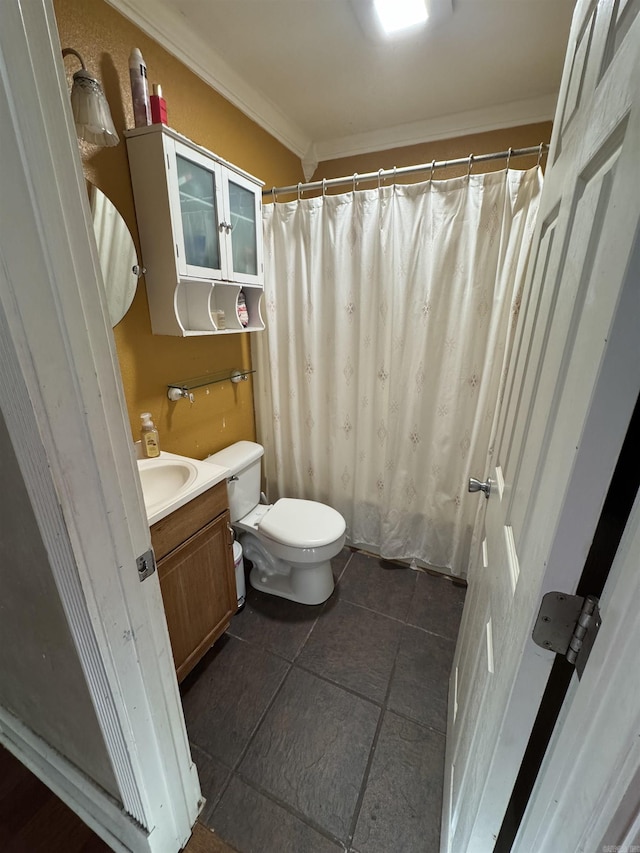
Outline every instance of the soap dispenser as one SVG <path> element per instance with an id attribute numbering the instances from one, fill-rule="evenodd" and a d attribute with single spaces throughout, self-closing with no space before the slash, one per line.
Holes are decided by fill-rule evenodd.
<path id="1" fill-rule="evenodd" d="M 152 420 L 151 413 L 147 412 L 140 415 L 141 421 L 141 426 L 140 431 L 142 452 L 144 457 L 149 458 L 154 458 L 160 455 L 159 433 Z"/>

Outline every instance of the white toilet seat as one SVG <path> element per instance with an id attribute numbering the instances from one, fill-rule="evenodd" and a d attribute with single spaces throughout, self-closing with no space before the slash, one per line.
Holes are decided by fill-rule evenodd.
<path id="1" fill-rule="evenodd" d="M 293 548 L 317 548 L 332 544 L 341 538 L 345 532 L 346 526 L 343 517 L 334 509 L 318 502 L 300 499 L 282 498 L 276 502 L 256 525 L 259 532 L 270 539 Z"/>

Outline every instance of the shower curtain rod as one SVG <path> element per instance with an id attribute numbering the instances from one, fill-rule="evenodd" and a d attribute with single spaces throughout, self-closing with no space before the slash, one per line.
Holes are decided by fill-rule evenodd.
<path id="1" fill-rule="evenodd" d="M 538 154 L 538 165 L 544 153 L 548 153 L 549 145 L 544 142 L 538 146 L 516 149 L 510 148 L 506 151 L 487 154 L 473 155 L 463 158 L 439 161 L 412 166 L 378 170 L 378 171 L 342 177 L 309 182 L 263 190 L 263 197 L 271 195 L 276 199 L 278 194 L 297 193 L 299 197 L 303 192 L 320 189 L 325 192 L 327 188 L 352 184 L 354 191 L 359 182 L 376 181 L 381 182 L 389 177 L 395 177 L 411 174 L 422 171 L 430 171 L 432 176 L 435 170 L 454 166 L 467 165 L 470 174 L 473 164 L 501 159 L 506 159 L 508 167 L 511 158 L 529 155 Z"/>

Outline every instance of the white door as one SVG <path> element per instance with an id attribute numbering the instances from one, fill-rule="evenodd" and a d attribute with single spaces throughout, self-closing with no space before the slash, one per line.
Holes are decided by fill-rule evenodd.
<path id="1" fill-rule="evenodd" d="M 140 583 L 135 559 L 150 543 L 106 302 L 99 287 L 100 269 L 51 0 L 1 0 L 0 5 L 0 204 L 0 417 L 3 447 L 10 447 L 14 480 L 21 476 L 19 531 L 25 537 L 34 529 L 42 548 L 24 558 L 13 550 L 5 562 L 15 563 L 16 572 L 46 578 L 45 589 L 59 618 L 50 628 L 45 607 L 38 610 L 23 587 L 0 590 L 0 609 L 12 607 L 12 640 L 24 653 L 24 676 L 14 665 L 10 687 L 20 702 L 0 703 L 0 740 L 116 850 L 140 853 L 173 853 L 184 846 L 198 813 L 200 790 L 188 743 L 156 573 Z M 57 638 L 63 636 L 74 655 L 74 680 L 66 680 L 87 703 L 45 701 L 28 663 L 41 650 L 50 684 L 64 664 L 53 654 Z M 82 755 L 85 716 L 70 721 L 63 716 L 69 707 L 92 711 L 91 745 Z M 16 500 L 5 477 L 0 482 L 0 505 Z M 1 697 L 7 696 L 4 670 L 0 675 Z"/>
<path id="2" fill-rule="evenodd" d="M 513 848 L 513 853 L 558 853 L 618 853 L 640 851 L 640 752 L 637 747 L 640 724 L 640 670 L 638 666 L 638 649 L 640 645 L 640 621 L 637 617 L 640 592 L 640 498 L 638 496 L 600 603 L 603 623 L 580 682 L 574 678 Z"/>
<path id="3" fill-rule="evenodd" d="M 452 853 L 486 853 L 493 849 L 554 657 L 533 643 L 531 633 L 542 595 L 551 590 L 575 591 L 640 386 L 639 301 L 637 250 L 640 204 L 640 2 L 580 0 L 575 12 L 555 121 L 552 143 L 518 332 L 487 471 L 469 474 L 491 478 L 491 493 L 476 528 L 476 552 L 451 679 L 442 839 L 442 850 Z"/>

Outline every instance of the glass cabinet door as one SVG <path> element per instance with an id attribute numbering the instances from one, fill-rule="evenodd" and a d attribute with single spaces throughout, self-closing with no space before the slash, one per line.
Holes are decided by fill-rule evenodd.
<path id="1" fill-rule="evenodd" d="M 212 277 L 219 275 L 222 268 L 222 260 L 220 240 L 221 190 L 220 170 L 216 164 L 176 142 L 175 147 L 175 157 L 179 213 L 183 247 L 179 254 L 184 273 L 197 276 Z"/>
<path id="2" fill-rule="evenodd" d="M 218 234 L 216 199 L 215 174 L 178 155 L 177 160 L 177 168 L 186 263 L 190 265 L 215 269 L 220 269 L 220 254 Z"/>
<path id="3" fill-rule="evenodd" d="M 258 239 L 258 228 L 263 228 L 260 214 L 261 206 L 261 189 L 235 173 L 225 175 L 229 208 L 228 213 L 230 225 L 230 250 L 227 260 L 230 265 L 229 276 L 231 280 L 257 284 L 261 280 L 262 266 L 261 243 Z"/>
<path id="4" fill-rule="evenodd" d="M 244 188 L 229 178 L 229 200 L 232 231 L 232 265 L 234 272 L 257 275 L 257 246 L 255 208 L 255 193 L 251 190 Z"/>

